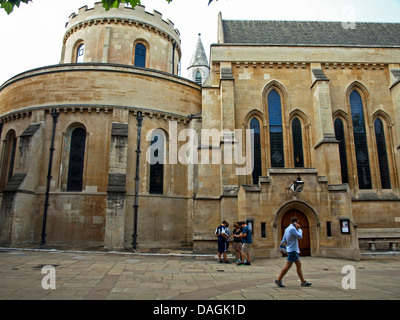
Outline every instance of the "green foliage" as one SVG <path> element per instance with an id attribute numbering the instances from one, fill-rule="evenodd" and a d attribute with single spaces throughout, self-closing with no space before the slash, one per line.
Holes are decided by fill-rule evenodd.
<path id="1" fill-rule="evenodd" d="M 0 7 L 6 11 L 8 15 L 9 14 L 10 14 L 15 6 L 19 7 L 20 5 L 20 3 L 27 3 L 31 1 L 32 0 L 0 0 Z"/>
<path id="2" fill-rule="evenodd" d="M 124 3 L 130 4 L 133 8 L 137 5 L 141 5 L 140 0 L 101 0 L 103 6 L 106 10 L 110 10 L 112 8 L 118 8 L 119 4 Z M 8 14 L 10 14 L 13 10 L 15 6 L 18 7 L 20 6 L 20 3 L 27 3 L 33 1 L 31 0 L 0 0 L 0 8 L 4 9 L 7 13 Z M 165 0 L 169 3 L 170 3 L 174 0 Z M 208 4 L 209 4 L 214 0 L 209 0 Z"/>

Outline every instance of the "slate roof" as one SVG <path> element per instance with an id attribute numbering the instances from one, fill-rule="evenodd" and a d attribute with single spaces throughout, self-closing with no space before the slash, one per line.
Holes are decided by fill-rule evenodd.
<path id="1" fill-rule="evenodd" d="M 400 47 L 400 23 L 371 23 L 359 22 L 355 23 L 355 29 L 344 29 L 342 22 L 293 21 L 274 21 L 252 20 L 222 20 L 224 37 L 224 43 L 233 44 L 276 45 L 296 45 L 319 46 L 350 46 L 373 47 Z"/>
<path id="2" fill-rule="evenodd" d="M 201 38 L 201 34 L 198 34 L 198 39 L 195 50 L 194 51 L 188 68 L 192 67 L 193 66 L 207 66 L 208 68 L 208 62 L 207 58 Z"/>

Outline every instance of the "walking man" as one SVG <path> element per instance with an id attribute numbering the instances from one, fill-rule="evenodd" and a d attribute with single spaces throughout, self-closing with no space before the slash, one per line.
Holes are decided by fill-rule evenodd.
<path id="1" fill-rule="evenodd" d="M 311 283 L 307 282 L 304 278 L 302 272 L 301 264 L 299 256 L 300 251 L 298 243 L 298 239 L 302 239 L 302 231 L 300 226 L 296 217 L 291 217 L 291 223 L 285 230 L 283 238 L 281 242 L 282 243 L 286 244 L 286 248 L 288 256 L 287 261 L 278 278 L 275 282 L 279 287 L 284 287 L 282 280 L 283 278 L 295 262 L 297 273 L 301 281 L 301 286 L 311 286 Z"/>

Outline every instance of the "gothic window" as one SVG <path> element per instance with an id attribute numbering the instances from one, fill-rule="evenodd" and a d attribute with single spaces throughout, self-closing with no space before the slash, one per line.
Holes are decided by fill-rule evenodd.
<path id="1" fill-rule="evenodd" d="M 84 161 L 86 138 L 86 131 L 82 128 L 77 128 L 72 131 L 71 137 L 68 173 L 67 191 L 82 191 L 83 183 L 83 177 Z"/>
<path id="2" fill-rule="evenodd" d="M 334 123 L 335 137 L 338 142 L 339 140 L 339 152 L 341 169 L 342 183 L 349 183 L 348 174 L 347 160 L 346 149 L 345 136 L 343 122 L 338 118 L 337 118 Z"/>
<path id="3" fill-rule="evenodd" d="M 163 194 L 164 184 L 163 185 L 164 175 L 164 169 L 165 149 L 165 141 L 164 136 L 160 133 L 154 133 L 152 137 L 151 143 L 150 164 L 150 179 L 149 194 Z"/>
<path id="4" fill-rule="evenodd" d="M 201 71 L 197 71 L 195 75 L 195 81 L 198 85 L 202 85 L 202 76 L 200 72 Z"/>
<path id="5" fill-rule="evenodd" d="M 254 165 L 252 175 L 253 180 L 253 184 L 258 184 L 259 180 L 259 178 L 262 174 L 262 168 L 261 151 L 260 130 L 260 125 L 259 121 L 255 118 L 253 118 L 250 123 L 250 129 L 254 130 L 253 151 L 252 149 L 253 163 Z"/>
<path id="6" fill-rule="evenodd" d="M 294 118 L 292 122 L 292 131 L 293 147 L 294 163 L 294 167 L 304 167 L 303 142 L 302 144 L 302 132 L 301 123 L 299 119 L 298 118 Z"/>
<path id="7" fill-rule="evenodd" d="M 352 119 L 353 126 L 354 142 L 355 148 L 357 169 L 359 188 L 362 189 L 372 189 L 372 185 L 370 169 L 368 150 L 366 129 L 365 122 L 362 99 L 359 93 L 354 89 L 350 94 L 350 103 Z"/>
<path id="8" fill-rule="evenodd" d="M 77 49 L 76 56 L 76 62 L 79 63 L 85 62 L 84 61 L 85 45 L 83 43 L 79 45 Z"/>
<path id="9" fill-rule="evenodd" d="M 141 43 L 137 43 L 135 47 L 135 53 L 134 66 L 138 67 L 142 67 L 145 68 L 146 62 L 146 46 Z"/>
<path id="10" fill-rule="evenodd" d="M 279 94 L 276 90 L 272 90 L 268 96 L 268 104 L 269 126 L 270 143 L 271 159 L 271 167 L 284 167 L 284 158 L 283 135 L 282 122 L 281 99 Z"/>
<path id="11" fill-rule="evenodd" d="M 376 119 L 374 123 L 377 149 L 379 165 L 381 182 L 382 189 L 389 189 L 391 188 L 389 168 L 385 137 L 384 127 L 382 122 L 380 119 Z"/>
<path id="12" fill-rule="evenodd" d="M 17 139 L 14 130 L 10 130 L 7 134 L 5 140 L 3 144 L 3 158 L 1 170 L 1 191 L 5 187 L 8 182 L 12 177 L 14 172 L 14 166 L 16 151 Z"/>

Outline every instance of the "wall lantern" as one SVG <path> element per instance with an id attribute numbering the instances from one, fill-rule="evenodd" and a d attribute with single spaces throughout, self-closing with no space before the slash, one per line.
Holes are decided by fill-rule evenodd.
<path id="1" fill-rule="evenodd" d="M 303 191 L 304 181 L 302 181 L 300 175 L 298 175 L 297 180 L 292 182 L 288 189 L 290 189 L 295 195 Z"/>

